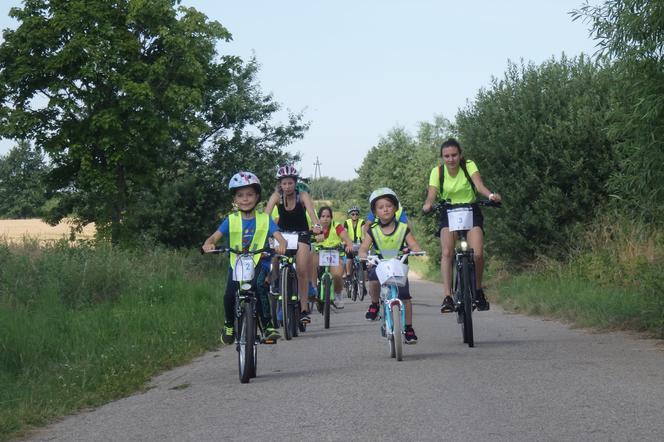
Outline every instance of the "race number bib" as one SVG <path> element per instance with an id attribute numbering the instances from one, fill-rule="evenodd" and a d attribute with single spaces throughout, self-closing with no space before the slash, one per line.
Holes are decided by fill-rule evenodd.
<path id="1" fill-rule="evenodd" d="M 451 209 L 447 211 L 449 231 L 451 232 L 455 231 L 464 230 L 471 230 L 473 226 L 473 211 L 471 207 L 460 207 L 462 208 Z"/>
<path id="2" fill-rule="evenodd" d="M 339 266 L 339 255 L 338 251 L 334 250 L 321 250 L 319 253 L 319 266 Z"/>
<path id="3" fill-rule="evenodd" d="M 282 233 L 283 236 L 287 243 L 287 249 L 290 250 L 296 250 L 298 249 L 298 245 L 299 235 L 296 233 Z"/>
<path id="4" fill-rule="evenodd" d="M 243 281 L 251 281 L 254 276 L 254 270 L 255 268 L 252 256 L 245 255 L 239 257 L 236 262 L 233 274 L 233 280 L 242 282 Z"/>

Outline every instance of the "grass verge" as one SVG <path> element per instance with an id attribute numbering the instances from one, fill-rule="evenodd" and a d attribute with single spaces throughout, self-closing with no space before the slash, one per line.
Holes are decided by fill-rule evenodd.
<path id="1" fill-rule="evenodd" d="M 225 279 L 218 259 L 185 251 L 172 251 L 151 248 L 147 251 L 129 251 L 102 246 L 82 245 L 74 248 L 64 242 L 42 247 L 28 241 L 20 245 L 0 244 L 0 423 L 0 441 L 17 436 L 29 429 L 80 409 L 99 405 L 141 389 L 154 374 L 185 362 L 216 345 L 223 314 L 222 291 Z"/>

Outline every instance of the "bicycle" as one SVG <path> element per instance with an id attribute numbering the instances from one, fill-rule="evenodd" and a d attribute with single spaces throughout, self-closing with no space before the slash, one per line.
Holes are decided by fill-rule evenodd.
<path id="1" fill-rule="evenodd" d="M 258 359 L 258 351 L 257 344 L 275 344 L 277 341 L 269 341 L 259 336 L 264 336 L 264 329 L 257 316 L 257 298 L 251 284 L 254 278 L 255 266 L 253 259 L 253 255 L 264 253 L 270 249 L 263 249 L 252 251 L 242 251 L 224 247 L 205 252 L 214 254 L 233 253 L 237 255 L 235 266 L 233 270 L 233 280 L 238 282 L 238 288 L 235 294 L 235 317 L 234 321 L 236 350 L 238 354 L 238 367 L 240 382 L 247 383 L 257 375 Z"/>
<path id="2" fill-rule="evenodd" d="M 315 250 L 319 255 L 319 298 L 318 300 L 321 304 L 321 312 L 324 317 L 324 328 L 328 329 L 330 326 L 330 314 L 331 304 L 335 299 L 335 295 L 333 289 L 333 280 L 332 275 L 329 271 L 329 267 L 338 266 L 340 262 L 339 252 L 344 251 L 343 247 L 336 246 L 332 247 L 315 246 Z"/>
<path id="3" fill-rule="evenodd" d="M 344 281 L 344 286 L 348 297 L 352 299 L 355 302 L 359 298 L 362 302 L 366 294 L 365 277 L 363 264 L 357 253 L 359 249 L 360 244 L 353 244 L 353 249 L 352 258 L 351 268 L 351 272 Z"/>
<path id="4" fill-rule="evenodd" d="M 472 312 L 476 307 L 477 299 L 477 291 L 474 258 L 474 250 L 468 246 L 467 233 L 473 227 L 472 212 L 472 204 L 452 204 L 448 202 L 442 202 L 433 206 L 433 209 L 446 210 L 450 232 L 457 232 L 458 236 L 455 247 L 454 262 L 453 289 L 454 299 L 457 316 L 457 321 L 461 326 L 463 340 L 470 348 L 474 347 L 474 338 Z M 480 200 L 473 204 L 486 207 L 502 207 L 501 203 L 485 200 Z"/>
<path id="5" fill-rule="evenodd" d="M 410 251 L 406 253 L 401 253 L 394 258 L 384 260 L 375 255 L 369 255 L 365 261 L 376 265 L 376 274 L 381 285 L 380 295 L 382 307 L 381 324 L 381 335 L 387 339 L 391 358 L 396 358 L 397 362 L 403 360 L 403 346 L 405 338 L 405 330 L 406 322 L 404 305 L 402 300 L 398 298 L 399 287 L 406 284 L 408 268 L 404 262 L 410 256 L 425 256 L 427 252 L 414 252 Z"/>
<path id="6" fill-rule="evenodd" d="M 295 266 L 295 256 L 297 252 L 299 232 L 281 232 L 287 242 L 287 251 L 285 255 L 277 255 L 279 262 L 279 292 L 270 291 L 273 297 L 273 309 L 278 326 L 283 329 L 285 339 L 290 341 L 293 337 L 297 337 L 300 331 L 304 332 L 306 329 L 306 324 L 300 322 L 300 303 L 298 293 L 298 287 L 297 276 Z"/>

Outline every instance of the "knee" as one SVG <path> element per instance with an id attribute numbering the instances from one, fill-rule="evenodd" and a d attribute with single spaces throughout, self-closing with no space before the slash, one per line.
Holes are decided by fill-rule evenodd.
<path id="1" fill-rule="evenodd" d="M 443 260 L 448 261 L 452 259 L 453 254 L 453 250 L 450 248 L 443 248 L 442 251 L 441 256 Z"/>

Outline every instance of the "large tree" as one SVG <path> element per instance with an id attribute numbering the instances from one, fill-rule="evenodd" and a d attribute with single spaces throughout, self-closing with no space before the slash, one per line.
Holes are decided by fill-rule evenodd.
<path id="1" fill-rule="evenodd" d="M 619 141 L 618 147 L 621 158 L 609 184 L 613 194 L 619 197 L 618 205 L 629 210 L 632 217 L 636 212 L 648 221 L 662 223 L 664 219 L 664 164 L 664 2 L 648 0 L 610 0 L 598 5 L 586 4 L 572 15 L 576 18 L 583 18 L 591 23 L 593 33 L 598 43 L 600 54 L 609 59 L 620 76 L 620 88 L 623 92 L 624 100 L 612 109 L 612 123 L 609 129 Z"/>
<path id="2" fill-rule="evenodd" d="M 245 63 L 238 57 L 217 55 L 217 47 L 232 37 L 222 25 L 192 8 L 179 7 L 180 0 L 70 0 L 66 1 L 26 0 L 21 8 L 13 8 L 9 14 L 20 23 L 17 29 L 3 31 L 4 41 L 0 49 L 0 136 L 32 139 L 50 156 L 53 166 L 49 184 L 60 193 L 60 203 L 50 216 L 53 221 L 74 212 L 81 223 L 94 221 L 116 242 L 129 234 L 128 227 L 141 228 L 135 223 L 128 222 L 132 211 L 146 195 L 162 195 L 165 187 L 197 164 L 215 164 L 243 149 L 276 149 L 301 135 L 306 126 L 301 124 L 299 116 L 292 116 L 284 125 L 270 126 L 270 118 L 279 108 L 271 96 L 262 95 L 255 82 L 256 62 Z M 230 172 L 224 168 L 216 181 L 222 181 Z"/>

